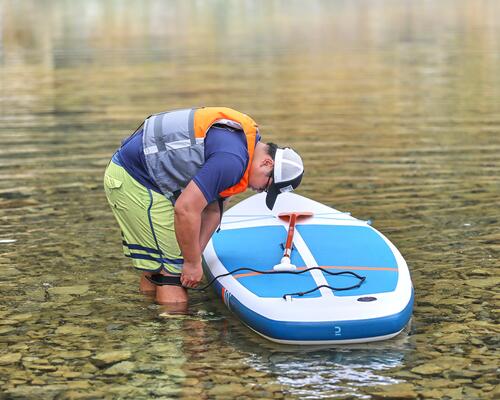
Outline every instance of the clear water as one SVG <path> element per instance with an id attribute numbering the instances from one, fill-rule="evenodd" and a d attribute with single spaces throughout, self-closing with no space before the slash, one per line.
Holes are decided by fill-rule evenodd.
<path id="1" fill-rule="evenodd" d="M 0 53 L 0 389 L 9 398 L 367 398 L 493 398 L 498 396 L 499 211 L 500 93 L 500 3 L 496 1 L 209 1 L 4 1 L 0 3 L 1 46 Z M 413 322 L 406 332 L 393 340 L 374 344 L 331 348 L 300 348 L 271 344 L 243 327 L 211 293 L 194 293 L 187 316 L 170 316 L 137 291 L 138 277 L 121 255 L 119 232 L 106 203 L 101 184 L 103 170 L 120 141 L 152 112 L 196 105 L 225 105 L 246 112 L 259 122 L 265 140 L 295 146 L 303 156 L 307 173 L 299 193 L 374 223 L 400 249 L 410 266 L 416 294 Z"/>

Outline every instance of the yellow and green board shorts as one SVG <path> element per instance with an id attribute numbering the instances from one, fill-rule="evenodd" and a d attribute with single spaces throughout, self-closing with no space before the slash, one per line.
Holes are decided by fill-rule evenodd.
<path id="1" fill-rule="evenodd" d="M 118 222 L 122 232 L 123 251 L 126 257 L 131 258 L 134 268 L 141 270 L 155 272 L 162 270 L 172 274 L 178 275 L 182 272 L 183 260 L 176 238 L 174 227 L 174 208 L 170 200 L 164 196 L 142 185 L 129 175 L 125 169 L 111 161 L 106 169 L 104 177 L 104 187 L 107 199 Z"/>

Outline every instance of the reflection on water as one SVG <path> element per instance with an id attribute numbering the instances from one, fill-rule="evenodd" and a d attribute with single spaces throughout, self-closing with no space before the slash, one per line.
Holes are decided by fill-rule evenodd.
<path id="1" fill-rule="evenodd" d="M 401 347 L 385 348 L 382 344 L 353 347 L 345 346 L 337 348 L 311 350 L 294 348 L 262 354 L 252 354 L 248 359 L 248 363 L 256 368 L 271 372 L 277 376 L 277 381 L 289 389 L 291 394 L 296 395 L 301 398 L 331 398 L 358 394 L 359 387 L 381 384 L 397 383 L 398 380 L 380 373 L 401 365 L 406 348 L 400 339 L 398 343 Z"/>
<path id="2" fill-rule="evenodd" d="M 9 398 L 173 398 L 353 398 L 493 398 L 498 396 L 497 343 L 498 231 L 500 92 L 500 3 L 496 1 L 305 1 L 182 1 L 4 1 L 0 3 L 0 218 L 0 386 Z M 412 330 L 391 341 L 366 346 L 325 349 L 304 349 L 270 344 L 239 324 L 210 293 L 195 293 L 187 316 L 170 315 L 136 291 L 138 278 L 121 255 L 119 234 L 101 189 L 102 172 L 121 139 L 153 112 L 194 105 L 227 105 L 250 114 L 259 122 L 265 140 L 292 145 L 303 155 L 307 172 L 299 193 L 364 219 L 369 219 L 397 245 L 409 263 L 416 291 Z"/>

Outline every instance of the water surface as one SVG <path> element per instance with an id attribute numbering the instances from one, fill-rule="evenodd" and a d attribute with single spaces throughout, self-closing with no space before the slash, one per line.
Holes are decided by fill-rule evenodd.
<path id="1" fill-rule="evenodd" d="M 8 398 L 369 398 L 493 398 L 498 396 L 498 296 L 500 110 L 500 4 L 495 1 L 238 1 L 21 1 L 1 1 L 0 94 L 0 388 Z M 368 219 L 400 249 L 410 266 L 416 294 L 413 322 L 405 333 L 387 342 L 334 348 L 301 348 L 271 344 L 242 326 L 211 293 L 194 293 L 187 316 L 170 315 L 137 292 L 138 277 L 121 255 L 119 232 L 105 199 L 101 184 L 104 168 L 121 140 L 152 112 L 196 105 L 225 105 L 246 112 L 259 122 L 264 140 L 294 146 L 303 155 L 307 174 L 298 192 L 362 219 Z"/>

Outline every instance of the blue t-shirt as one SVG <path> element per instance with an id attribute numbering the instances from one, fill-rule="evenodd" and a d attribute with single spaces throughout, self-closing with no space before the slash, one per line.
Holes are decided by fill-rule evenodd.
<path id="1" fill-rule="evenodd" d="M 193 179 L 209 203 L 219 199 L 219 194 L 240 181 L 246 169 L 249 158 L 246 139 L 244 131 L 236 131 L 226 127 L 212 126 L 207 133 L 204 148 L 205 162 Z M 133 178 L 146 187 L 159 193 L 161 191 L 149 174 L 146 165 L 142 142 L 143 132 L 141 131 L 127 140 L 123 146 L 116 152 L 112 159 L 117 164 L 122 166 Z M 261 136 L 257 135 L 257 141 Z"/>

